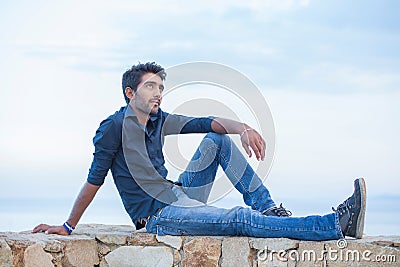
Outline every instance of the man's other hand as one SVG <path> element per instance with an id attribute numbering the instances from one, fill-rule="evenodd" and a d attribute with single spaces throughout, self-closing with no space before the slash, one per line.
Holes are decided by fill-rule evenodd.
<path id="1" fill-rule="evenodd" d="M 32 233 L 36 233 L 43 232 L 46 234 L 54 234 L 65 235 L 69 235 L 65 228 L 62 226 L 52 226 L 45 224 L 41 224 L 37 226 L 32 230 Z"/>
<path id="2" fill-rule="evenodd" d="M 241 138 L 242 145 L 249 157 L 253 156 L 251 150 L 253 150 L 257 160 L 264 160 L 265 156 L 266 147 L 266 143 L 264 139 L 262 137 L 255 129 L 249 128 L 249 129 L 245 131 Z"/>

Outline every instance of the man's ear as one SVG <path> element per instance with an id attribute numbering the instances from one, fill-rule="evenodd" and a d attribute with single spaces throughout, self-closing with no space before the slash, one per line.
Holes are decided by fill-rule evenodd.
<path id="1" fill-rule="evenodd" d="M 126 87 L 125 90 L 125 94 L 127 98 L 131 100 L 133 97 L 134 99 L 134 94 L 135 96 L 133 89 L 130 87 Z"/>

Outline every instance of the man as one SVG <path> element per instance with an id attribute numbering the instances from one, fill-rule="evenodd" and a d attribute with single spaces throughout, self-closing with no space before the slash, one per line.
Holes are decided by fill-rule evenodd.
<path id="1" fill-rule="evenodd" d="M 241 144 L 250 158 L 254 153 L 257 160 L 263 160 L 265 156 L 266 143 L 259 133 L 247 124 L 220 118 L 195 118 L 166 113 L 160 109 L 166 73 L 162 67 L 154 63 L 136 64 L 124 73 L 122 81 L 123 90 L 127 105 L 101 123 L 93 140 L 95 147 L 94 157 L 87 180 L 76 200 L 68 220 L 61 226 L 38 225 L 32 231 L 67 235 L 71 233 L 103 182 L 108 170 L 111 169 L 114 181 L 121 197 L 125 208 L 137 228 L 146 227 L 147 232 L 163 235 L 231 235 L 261 237 L 283 237 L 307 240 L 321 240 L 338 239 L 347 236 L 361 238 L 364 226 L 366 195 L 364 178 L 354 180 L 354 193 L 332 213 L 322 216 L 313 216 L 294 218 L 281 204 L 278 208 L 273 201 L 268 190 L 262 183 L 239 150 L 226 134 L 240 134 Z M 179 177 L 178 182 L 172 182 L 167 179 L 168 172 L 164 165 L 164 159 L 162 148 L 165 136 L 173 134 L 186 134 L 188 133 L 207 133 L 184 172 Z M 206 205 L 209 194 L 219 165 L 220 165 L 236 189 L 242 193 L 244 202 L 252 208 L 235 207 L 231 209 L 224 209 Z"/>

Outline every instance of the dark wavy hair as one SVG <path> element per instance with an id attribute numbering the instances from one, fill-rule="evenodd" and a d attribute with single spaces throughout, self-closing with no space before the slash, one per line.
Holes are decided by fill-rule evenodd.
<path id="1" fill-rule="evenodd" d="M 124 97 L 126 102 L 129 103 L 129 100 L 125 94 L 125 88 L 128 87 L 132 88 L 132 89 L 135 93 L 137 89 L 137 87 L 141 81 L 143 75 L 147 73 L 153 73 L 157 75 L 163 80 L 165 80 L 166 76 L 166 72 L 165 72 L 164 68 L 154 62 L 148 62 L 146 63 L 140 63 L 136 65 L 134 65 L 123 74 L 122 81 L 122 88 Z"/>

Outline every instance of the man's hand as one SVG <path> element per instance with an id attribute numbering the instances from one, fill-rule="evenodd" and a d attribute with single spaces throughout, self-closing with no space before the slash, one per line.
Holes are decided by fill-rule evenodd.
<path id="1" fill-rule="evenodd" d="M 63 226 L 52 226 L 45 224 L 41 224 L 37 226 L 32 230 L 32 233 L 45 232 L 45 234 L 54 234 L 65 235 L 69 235 L 69 234 Z"/>
<path id="2" fill-rule="evenodd" d="M 245 150 L 249 157 L 252 157 L 252 150 L 258 160 L 264 160 L 265 156 L 266 146 L 266 142 L 258 132 L 247 124 L 228 119 L 220 118 L 214 118 L 211 123 L 211 127 L 214 132 L 221 134 L 241 134 L 240 138 L 243 146 Z"/>
<path id="3" fill-rule="evenodd" d="M 259 133 L 255 130 L 251 128 L 247 128 L 247 130 L 242 134 L 241 139 L 242 145 L 246 152 L 251 158 L 252 154 L 252 150 L 251 152 L 252 149 L 254 153 L 258 161 L 259 160 L 264 160 L 265 156 L 266 147 L 266 143 L 265 141 Z"/>

